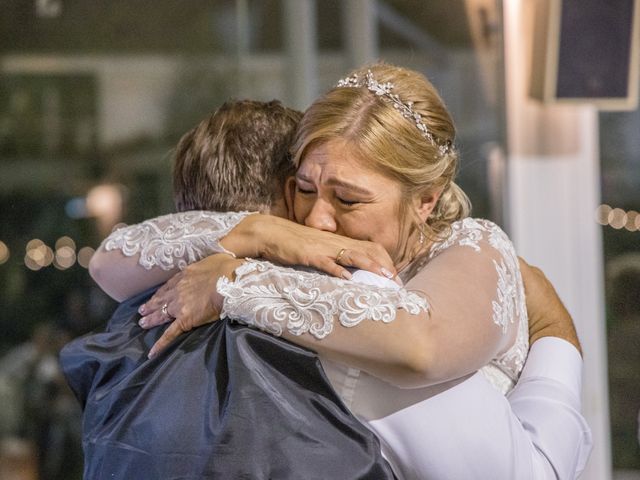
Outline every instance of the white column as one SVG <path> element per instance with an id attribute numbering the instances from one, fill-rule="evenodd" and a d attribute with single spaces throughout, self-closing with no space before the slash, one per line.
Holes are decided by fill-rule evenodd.
<path id="1" fill-rule="evenodd" d="M 349 70 L 373 62 L 378 59 L 378 30 L 377 26 L 378 22 L 376 8 L 376 0 L 345 0 L 343 3 L 344 21 L 343 26 L 343 37 L 348 57 L 348 63 L 347 67 Z"/>
<path id="2" fill-rule="evenodd" d="M 542 268 L 553 283 L 574 319 L 584 350 L 585 370 L 583 386 L 583 411 L 593 432 L 594 450 L 581 480 L 606 480 L 611 478 L 611 465 L 604 302 L 603 255 L 600 226 L 595 222 L 594 213 L 600 199 L 599 172 L 598 118 L 596 109 L 585 105 L 571 106 L 544 106 L 528 98 L 534 0 L 504 0 L 504 5 L 508 159 L 507 211 L 508 228 L 518 251 L 529 262 Z"/>
<path id="3" fill-rule="evenodd" d="M 306 109 L 318 94 L 317 87 L 317 80 L 318 76 L 317 59 L 316 0 L 283 0 L 285 36 L 287 55 L 287 67 L 285 71 L 286 81 L 289 86 L 289 105 L 302 110 Z"/>

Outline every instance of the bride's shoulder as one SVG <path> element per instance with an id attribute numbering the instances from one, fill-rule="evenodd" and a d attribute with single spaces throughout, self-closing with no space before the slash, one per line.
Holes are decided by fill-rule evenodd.
<path id="1" fill-rule="evenodd" d="M 431 248 L 430 257 L 433 257 L 447 249 L 456 246 L 467 247 L 472 249 L 477 252 L 482 252 L 485 246 L 489 246 L 501 252 L 509 251 L 513 249 L 513 245 L 504 231 L 495 223 L 487 219 L 467 217 L 452 223 L 450 229 L 445 233 L 444 237 L 435 242 Z"/>
<path id="2" fill-rule="evenodd" d="M 504 235 L 504 231 L 495 223 L 490 220 L 482 218 L 478 218 L 466 217 L 466 218 L 456 221 L 451 224 L 451 230 L 452 234 L 461 234 L 475 232 L 500 233 Z"/>

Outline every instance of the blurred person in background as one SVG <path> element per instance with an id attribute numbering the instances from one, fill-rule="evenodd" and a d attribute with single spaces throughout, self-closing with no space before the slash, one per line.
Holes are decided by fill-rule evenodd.
<path id="1" fill-rule="evenodd" d="M 31 340 L 12 349 L 0 361 L 0 381 L 3 385 L 2 434 L 4 440 L 9 464 L 35 463 L 39 478 L 45 480 L 63 480 L 78 473 L 81 464 L 80 439 L 80 410 L 65 380 L 58 362 L 58 353 L 71 338 L 69 334 L 52 323 L 40 323 L 34 328 Z"/>

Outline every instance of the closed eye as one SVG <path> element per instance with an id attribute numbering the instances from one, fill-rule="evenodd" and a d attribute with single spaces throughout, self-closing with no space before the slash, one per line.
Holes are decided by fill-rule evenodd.
<path id="1" fill-rule="evenodd" d="M 338 201 L 339 202 L 343 205 L 348 206 L 352 206 L 362 202 L 348 200 L 338 197 L 336 197 Z"/>
<path id="2" fill-rule="evenodd" d="M 314 194 L 315 192 L 314 190 L 310 190 L 306 189 L 303 188 L 298 185 L 296 185 L 296 188 L 299 193 L 304 194 Z"/>

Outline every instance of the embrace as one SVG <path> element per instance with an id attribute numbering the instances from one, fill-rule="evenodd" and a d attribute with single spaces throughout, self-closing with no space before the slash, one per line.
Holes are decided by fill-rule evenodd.
<path id="1" fill-rule="evenodd" d="M 226 478 L 573 479 L 583 470 L 591 445 L 590 431 L 580 412 L 581 352 L 572 321 L 543 273 L 519 260 L 507 235 L 489 220 L 469 218 L 470 202 L 455 182 L 458 161 L 453 120 L 432 84 L 418 72 L 381 63 L 355 70 L 301 114 L 274 102 L 230 101 L 181 138 L 174 156 L 174 197 L 178 212 L 117 230 L 106 239 L 90 263 L 93 277 L 108 294 L 123 302 L 105 331 L 78 339 L 66 347 L 61 356 L 67 378 L 84 407 L 85 478 Z"/>

